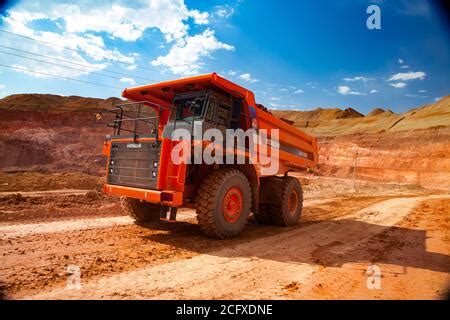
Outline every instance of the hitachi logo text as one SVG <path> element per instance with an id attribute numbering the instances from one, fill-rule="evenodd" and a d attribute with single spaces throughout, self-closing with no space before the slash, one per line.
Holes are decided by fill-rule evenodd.
<path id="1" fill-rule="evenodd" d="M 135 144 L 137 143 L 129 143 L 128 145 L 127 143 L 127 148 L 130 149 L 138 149 L 142 147 L 141 143 Z"/>

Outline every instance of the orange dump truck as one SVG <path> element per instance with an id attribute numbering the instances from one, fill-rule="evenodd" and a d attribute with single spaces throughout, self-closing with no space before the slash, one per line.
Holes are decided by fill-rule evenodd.
<path id="1" fill-rule="evenodd" d="M 110 111 L 115 118 L 108 124 L 115 132 L 106 138 L 102 153 L 108 158 L 104 193 L 120 196 L 123 209 L 139 223 L 143 223 L 160 220 L 175 221 L 178 207 L 196 208 L 199 227 L 208 236 L 219 238 L 233 237 L 242 232 L 251 212 L 259 223 L 283 226 L 291 226 L 298 223 L 301 215 L 303 198 L 301 185 L 297 179 L 287 174 L 292 171 L 300 171 L 315 167 L 318 159 L 316 138 L 302 132 L 287 121 L 277 118 L 261 105 L 257 104 L 252 92 L 216 74 L 198 76 L 125 89 L 122 94 L 129 102 L 116 106 Z M 227 132 L 249 133 L 240 145 L 230 148 L 226 146 Z M 214 162 L 201 158 L 209 146 Z M 188 133 L 189 137 L 177 138 L 173 135 L 181 129 Z M 225 138 L 220 140 L 206 133 L 212 129 L 215 134 L 223 133 Z M 275 169 L 266 170 L 270 159 L 270 165 L 276 164 Z M 173 158 L 175 154 L 181 155 L 182 161 Z M 256 136 L 256 144 L 250 141 Z M 200 153 L 200 160 L 194 159 Z"/>

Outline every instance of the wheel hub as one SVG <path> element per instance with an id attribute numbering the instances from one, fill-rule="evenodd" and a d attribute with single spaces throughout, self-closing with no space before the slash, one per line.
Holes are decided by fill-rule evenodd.
<path id="1" fill-rule="evenodd" d="M 231 187 L 226 193 L 223 199 L 222 208 L 223 215 L 226 221 L 232 223 L 236 222 L 239 218 L 242 212 L 243 202 L 243 198 L 242 193 L 240 189 L 236 187 Z"/>

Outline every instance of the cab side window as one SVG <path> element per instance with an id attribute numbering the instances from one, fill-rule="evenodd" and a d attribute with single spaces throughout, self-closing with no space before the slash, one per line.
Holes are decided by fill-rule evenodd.
<path id="1" fill-rule="evenodd" d="M 208 103 L 208 107 L 205 116 L 206 120 L 213 122 L 214 120 L 215 111 L 217 103 L 216 100 L 212 99 L 210 99 Z"/>
<path id="2" fill-rule="evenodd" d="M 230 126 L 232 129 L 245 128 L 245 124 L 240 120 L 244 119 L 245 121 L 245 114 L 242 113 L 242 101 L 239 99 L 233 99 L 232 104 L 232 108 L 231 121 Z"/>
<path id="3" fill-rule="evenodd" d="M 222 125 L 228 127 L 229 109 L 230 109 L 229 106 L 222 103 L 219 103 L 218 105 L 216 118 L 216 122 L 220 125 Z"/>

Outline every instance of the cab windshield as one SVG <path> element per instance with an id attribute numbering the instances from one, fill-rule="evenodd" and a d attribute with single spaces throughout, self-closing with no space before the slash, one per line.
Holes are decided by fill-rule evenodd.
<path id="1" fill-rule="evenodd" d="M 171 113 L 170 120 L 177 121 L 184 121 L 191 122 L 202 117 L 203 111 L 205 105 L 206 97 L 204 96 L 196 96 L 198 97 L 182 98 L 175 99 Z"/>

